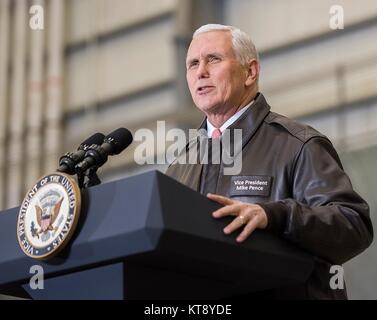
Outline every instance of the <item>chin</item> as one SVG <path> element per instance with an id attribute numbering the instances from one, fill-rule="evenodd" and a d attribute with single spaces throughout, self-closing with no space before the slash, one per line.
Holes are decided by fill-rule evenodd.
<path id="1" fill-rule="evenodd" d="M 199 107 L 197 104 L 198 109 L 203 112 L 206 113 L 212 111 L 210 110 L 214 110 L 214 106 L 203 105 L 199 105 Z"/>
<path id="2" fill-rule="evenodd" d="M 203 112 L 208 112 L 212 110 L 215 110 L 217 106 L 217 104 L 211 103 L 206 102 L 208 103 L 201 102 L 203 103 L 196 103 L 196 105 L 198 108 L 199 109 Z"/>

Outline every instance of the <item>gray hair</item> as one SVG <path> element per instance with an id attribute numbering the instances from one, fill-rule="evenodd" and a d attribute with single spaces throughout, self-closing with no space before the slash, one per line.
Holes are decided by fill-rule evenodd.
<path id="1" fill-rule="evenodd" d="M 212 31 L 229 31 L 232 36 L 232 42 L 234 51 L 239 62 L 243 65 L 247 65 L 251 59 L 256 59 L 259 63 L 259 56 L 257 51 L 249 35 L 237 28 L 232 26 L 228 26 L 219 24 L 206 24 L 197 29 L 193 34 L 193 38 L 199 34 Z"/>

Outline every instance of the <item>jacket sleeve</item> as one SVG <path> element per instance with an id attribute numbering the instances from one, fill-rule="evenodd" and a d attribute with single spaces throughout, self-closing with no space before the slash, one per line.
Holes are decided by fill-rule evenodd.
<path id="1" fill-rule="evenodd" d="M 268 219 L 267 229 L 278 234 L 311 253 L 332 263 L 341 264 L 359 254 L 371 244 L 373 237 L 373 230 L 369 214 L 369 205 L 353 190 L 350 180 L 344 171 L 338 156 L 330 141 L 321 137 L 315 137 L 303 144 L 293 169 L 292 180 L 292 198 L 280 200 L 276 202 L 260 203 L 266 212 Z"/>

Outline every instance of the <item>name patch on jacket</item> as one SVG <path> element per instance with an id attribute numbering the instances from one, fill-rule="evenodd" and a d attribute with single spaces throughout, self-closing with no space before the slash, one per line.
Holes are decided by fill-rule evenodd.
<path id="1" fill-rule="evenodd" d="M 231 185 L 230 196 L 268 196 L 270 195 L 272 176 L 233 176 L 231 179 Z"/>

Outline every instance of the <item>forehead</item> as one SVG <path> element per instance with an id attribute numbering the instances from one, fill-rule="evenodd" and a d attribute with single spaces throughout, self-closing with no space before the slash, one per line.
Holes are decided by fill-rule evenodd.
<path id="1" fill-rule="evenodd" d="M 187 58 L 192 58 L 199 55 L 204 55 L 213 52 L 218 52 L 222 53 L 226 55 L 234 55 L 234 52 L 232 44 L 232 37 L 230 31 L 210 31 L 199 34 L 193 38 L 187 53 Z"/>

